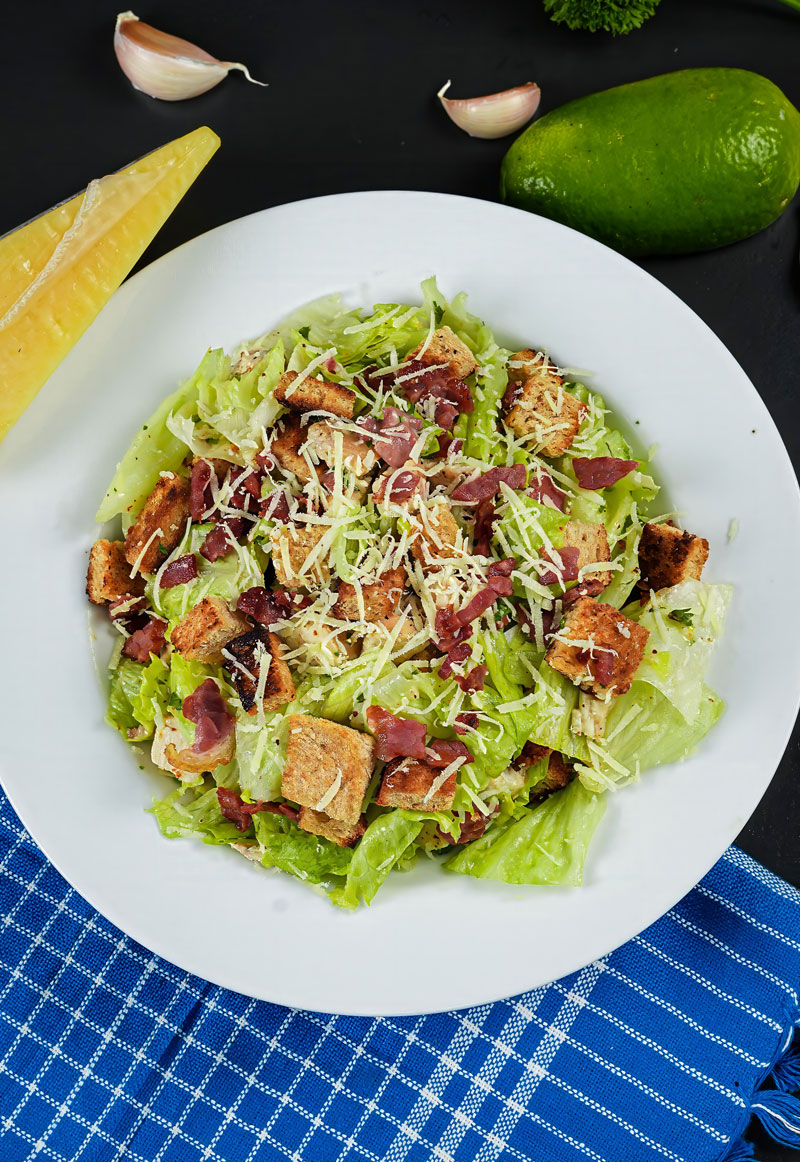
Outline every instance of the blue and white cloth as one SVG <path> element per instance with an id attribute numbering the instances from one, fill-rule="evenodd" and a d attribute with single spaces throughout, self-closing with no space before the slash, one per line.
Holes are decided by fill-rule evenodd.
<path id="1" fill-rule="evenodd" d="M 261 1162 L 265 1160 L 413 1162 L 728 1162 L 754 1156 L 743 1134 L 753 1113 L 782 1141 L 800 1143 L 800 1065 L 792 1045 L 800 980 L 800 895 L 734 847 L 675 909 L 626 946 L 567 978 L 509 1000 L 443 1015 L 372 1019 L 340 1017 L 282 1008 L 219 989 L 148 953 L 95 913 L 47 862 L 0 795 L 0 1160 L 50 1159 L 59 1162 Z"/>

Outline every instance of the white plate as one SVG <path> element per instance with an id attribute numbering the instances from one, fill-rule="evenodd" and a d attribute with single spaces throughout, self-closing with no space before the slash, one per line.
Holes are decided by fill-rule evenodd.
<path id="1" fill-rule="evenodd" d="M 273 209 L 223 226 L 159 260 L 123 286 L 0 448 L 2 591 L 4 611 L 3 724 L 0 740 L 3 784 L 28 829 L 59 870 L 96 908 L 142 944 L 189 971 L 246 994 L 289 1005 L 348 1014 L 399 1014 L 436 1011 L 491 1001 L 558 978 L 618 946 L 658 918 L 699 880 L 745 823 L 774 773 L 795 718 L 800 688 L 799 607 L 789 594 L 800 569 L 800 508 L 796 481 L 777 431 L 743 371 L 706 326 L 663 286 L 612 251 L 555 223 L 496 205 L 438 194 L 385 192 L 335 196 Z M 521 888 L 447 875 L 429 866 L 390 879 L 371 908 L 348 915 L 287 876 L 254 867 L 233 853 L 191 841 L 165 841 L 144 808 L 172 785 L 166 777 L 142 770 L 104 718 L 105 696 L 88 647 L 89 616 L 83 590 L 93 513 L 132 434 L 210 345 L 230 345 L 264 331 L 289 309 L 324 293 L 341 290 L 353 303 L 418 299 L 418 282 L 435 271 L 446 294 L 467 289 L 471 307 L 510 341 L 547 346 L 559 362 L 596 371 L 594 383 L 658 450 L 657 468 L 688 527 L 710 539 L 709 577 L 734 583 L 737 592 L 712 679 L 728 703 L 727 715 L 689 762 L 650 773 L 612 798 L 589 855 L 583 889 Z M 738 537 L 726 543 L 731 517 L 739 521 Z M 100 635 L 100 678 L 109 643 Z"/>

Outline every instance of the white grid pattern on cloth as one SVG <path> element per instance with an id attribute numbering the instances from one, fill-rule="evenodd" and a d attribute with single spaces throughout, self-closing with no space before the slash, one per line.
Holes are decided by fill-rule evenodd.
<path id="1" fill-rule="evenodd" d="M 374 1162 L 403 1162 L 413 1144 L 423 1145 L 434 1159 L 451 1162 L 468 1128 L 483 1139 L 475 1162 L 492 1162 L 500 1156 L 529 1159 L 508 1141 L 521 1120 L 529 1119 L 594 1162 L 605 1162 L 593 1148 L 528 1107 L 543 1078 L 672 1162 L 683 1162 L 682 1157 L 571 1084 L 547 1071 L 565 1042 L 721 1142 L 725 1136 L 569 1036 L 569 1030 L 581 1009 L 588 1006 L 630 1038 L 644 1042 L 740 1107 L 741 1098 L 591 1002 L 595 985 L 609 967 L 605 960 L 586 967 L 568 987 L 561 982 L 528 995 L 525 1001 L 500 1002 L 508 1009 L 501 1039 L 485 1029 L 491 1005 L 454 1015 L 458 1023 L 444 1053 L 421 1037 L 422 1017 L 410 1029 L 389 1019 L 373 1020 L 360 1045 L 339 1029 L 340 1019 L 302 1014 L 322 1032 L 307 1058 L 293 1052 L 281 1040 L 297 1015 L 288 1009 L 279 1028 L 270 1036 L 249 1023 L 257 1001 L 237 1012 L 224 1002 L 231 995 L 174 970 L 99 923 L 70 888 L 59 898 L 43 884 L 49 866 L 43 862 L 29 881 L 12 870 L 15 851 L 29 838 L 21 831 L 0 865 L 0 870 L 24 890 L 1 923 L 27 938 L 27 946 L 0 993 L 0 1018 L 14 1028 L 16 1035 L 0 1069 L 25 1091 L 3 1124 L 31 1146 L 30 1158 L 41 1156 L 57 1162 L 79 1162 L 93 1142 L 101 1142 L 126 1162 L 162 1162 L 172 1141 L 180 1140 L 211 1162 L 229 1162 L 218 1145 L 228 1123 L 254 1137 L 246 1162 L 255 1161 L 264 1144 L 296 1162 L 306 1158 L 315 1130 L 321 1126 L 342 1145 L 338 1157 L 359 1156 Z M 280 1092 L 232 1062 L 226 1054 L 240 1029 L 262 1041 L 265 1055 L 276 1051 L 298 1066 L 288 1092 Z M 60 1103 L 41 1087 L 47 1058 L 31 1080 L 7 1064 L 12 1052 L 26 1037 L 70 1065 L 79 1077 Z M 89 1121 L 76 1107 L 87 1076 L 108 1093 L 106 1112 L 118 1101 L 130 1107 L 137 1115 L 121 1141 L 100 1125 L 102 1114 Z M 717 1000 L 737 1005 L 755 1020 L 780 1028 L 767 1014 L 740 1001 L 640 937 L 642 946 L 711 991 Z M 309 1123 L 305 1136 L 294 1150 L 270 1138 L 270 1127 L 286 1105 Z M 337 1093 L 344 1093 L 364 1108 L 351 1133 L 340 1133 L 323 1117 Z M 34 1139 L 16 1120 L 33 1093 L 55 1112 L 44 1136 Z M 787 983 L 684 918 L 673 918 L 740 965 L 755 970 L 788 993 Z M 375 1111 L 397 1131 L 387 1153 L 380 1156 L 357 1139 Z M 127 1072 L 115 1086 L 95 1074 L 94 1068 L 109 1041 L 131 1057 Z M 371 1061 L 385 1076 L 369 1100 L 345 1083 L 361 1056 Z M 417 1094 L 408 1115 L 400 1119 L 381 1106 L 383 1091 L 395 1076 Z M 17 981 L 38 996 L 28 1022 L 14 1022 L 3 1009 L 3 1000 Z M 364 1047 L 382 1023 L 403 1037 L 402 1049 L 391 1066 Z M 307 1074 L 315 1074 L 331 1088 L 316 1116 L 291 1097 Z M 47 1142 L 65 1118 L 87 1131 L 78 1153 L 67 1159 Z M 50 1043 L 29 1027 L 46 1003 L 54 1004 L 70 1017 L 57 1037 Z M 340 1077 L 334 1077 L 315 1061 L 327 1038 L 337 1038 L 353 1054 Z M 423 1085 L 401 1067 L 415 1040 L 440 1058 Z M 85 1065 L 62 1048 L 75 1027 L 83 1024 L 102 1038 Z M 120 1011 L 108 1027 L 102 1028 L 85 1013 L 94 992 L 101 988 L 120 1001 Z M 268 1126 L 254 1124 L 236 1114 L 253 1090 L 278 1103 Z M 243 1082 L 236 1100 L 227 1106 L 215 1100 L 207 1090 L 221 1064 Z M 151 1022 L 149 1037 L 136 1049 L 116 1035 L 127 1013 L 135 1010 Z M 169 1132 L 157 1154 L 142 1155 L 132 1144 L 139 1128 L 150 1120 Z M 154 975 L 175 985 L 167 1010 L 158 1012 L 138 998 Z M 214 1051 L 202 1042 L 203 1023 L 214 1010 L 224 1015 L 232 1025 L 228 1038 Z M 168 1122 L 154 1108 L 168 1083 L 185 1092 L 187 1101 L 180 1117 Z M 109 979 L 122 952 L 142 968 L 134 989 L 124 994 Z M 62 961 L 46 990 L 26 969 L 39 948 Z M 204 1145 L 187 1127 L 195 1108 L 212 1110 L 220 1119 L 212 1140 Z M 53 905 L 43 927 L 36 933 L 16 918 L 32 895 Z M 176 1073 L 190 1048 L 210 1058 L 200 1085 L 192 1086 Z M 75 1008 L 61 1001 L 54 992 L 68 968 L 84 979 L 87 987 Z M 67 915 L 79 931 L 70 952 L 64 955 L 47 936 L 59 916 Z M 108 956 L 96 974 L 80 962 L 79 953 L 90 936 L 108 944 Z M 144 1102 L 125 1088 L 135 1070 L 143 1064 L 160 1078 Z M 724 1046 L 726 1042 L 630 979 L 631 988 Z M 521 1076 L 511 1095 L 497 1088 L 498 1075 L 509 1058 L 523 1067 Z M 451 1115 L 446 1131 L 437 1141 L 425 1134 L 426 1121 L 435 1106 Z M 475 1117 L 486 1094 L 499 1099 L 502 1111 L 490 1130 Z M 533 1023 L 544 1034 L 532 1058 L 515 1051 L 523 1031 Z M 454 1074 L 465 1078 L 471 1086 L 458 1109 L 444 1099 L 446 1088 Z M 462 1067 L 463 1054 L 479 1039 L 490 1046 L 480 1068 L 473 1072 Z M 160 1031 L 179 1042 L 166 1067 L 151 1050 Z M 538 1002 L 553 988 L 561 991 L 561 1003 L 554 1019 L 538 1016 Z M 179 1009 L 188 997 L 201 1009 L 193 1028 L 184 1029 Z M 781 938 L 769 925 L 754 921 L 763 933 Z M 780 880 L 776 886 L 756 876 L 783 896 Z M 742 865 L 737 851 L 730 862 Z"/>

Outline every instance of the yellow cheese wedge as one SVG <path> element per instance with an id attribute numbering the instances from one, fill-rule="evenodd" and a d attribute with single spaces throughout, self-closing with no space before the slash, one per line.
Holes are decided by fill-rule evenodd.
<path id="1" fill-rule="evenodd" d="M 86 191 L 0 239 L 0 442 L 124 279 L 221 143 L 218 136 L 205 126 L 153 152 L 122 171 L 90 183 Z"/>

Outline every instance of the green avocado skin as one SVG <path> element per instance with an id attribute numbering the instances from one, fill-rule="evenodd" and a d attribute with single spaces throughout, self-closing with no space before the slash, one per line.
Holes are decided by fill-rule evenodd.
<path id="1" fill-rule="evenodd" d="M 549 217 L 585 233 L 629 255 L 684 253 L 716 248 L 758 232 L 777 218 L 791 201 L 800 181 L 800 113 L 778 88 L 763 76 L 740 69 L 701 68 L 678 71 L 614 88 L 570 102 L 542 117 L 516 139 L 502 160 L 500 196 L 508 204 Z"/>

